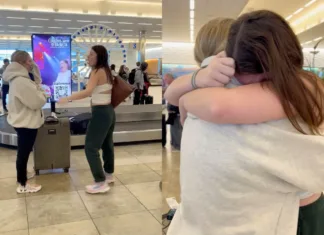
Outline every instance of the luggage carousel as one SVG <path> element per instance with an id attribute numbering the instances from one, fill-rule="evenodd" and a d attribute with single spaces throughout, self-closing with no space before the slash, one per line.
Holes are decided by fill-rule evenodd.
<path id="1" fill-rule="evenodd" d="M 161 122 L 162 116 L 161 114 L 162 108 L 161 104 L 155 104 L 151 105 L 141 105 L 137 106 L 129 105 L 121 105 L 116 110 L 116 124 L 114 134 L 114 143 L 120 143 L 140 142 L 149 141 L 160 141 L 162 138 L 162 127 Z M 17 136 L 15 130 L 7 123 L 6 116 L 0 116 L 0 144 L 11 146 L 17 146 Z M 90 107 L 71 107 L 67 108 L 57 108 L 58 117 L 72 117 L 81 113 L 90 112 Z M 85 135 L 71 135 L 71 147 L 83 146 L 85 141 Z M 46 117 L 50 114 L 50 109 L 43 109 Z"/>

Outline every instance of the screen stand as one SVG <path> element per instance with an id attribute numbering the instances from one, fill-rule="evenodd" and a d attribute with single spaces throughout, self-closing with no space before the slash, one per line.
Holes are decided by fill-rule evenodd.
<path id="1" fill-rule="evenodd" d="M 56 102 L 52 100 L 51 101 L 51 112 L 52 116 L 55 116 L 55 118 L 57 113 L 58 115 L 62 113 L 56 111 Z"/>

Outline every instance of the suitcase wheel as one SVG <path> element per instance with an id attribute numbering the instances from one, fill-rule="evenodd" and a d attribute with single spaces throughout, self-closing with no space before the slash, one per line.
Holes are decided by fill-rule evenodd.
<path id="1" fill-rule="evenodd" d="M 35 170 L 36 175 L 39 176 L 40 174 L 40 170 Z"/>
<path id="2" fill-rule="evenodd" d="M 64 168 L 64 172 L 67 173 L 69 173 L 69 168 Z"/>

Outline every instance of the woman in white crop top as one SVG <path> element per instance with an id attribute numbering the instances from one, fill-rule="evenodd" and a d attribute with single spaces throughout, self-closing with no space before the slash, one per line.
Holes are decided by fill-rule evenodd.
<path id="1" fill-rule="evenodd" d="M 114 150 L 113 135 L 116 117 L 114 109 L 111 104 L 111 95 L 113 83 L 113 78 L 108 63 L 108 54 L 106 48 L 100 45 L 93 46 L 88 56 L 88 62 L 92 69 L 89 81 L 85 90 L 72 94 L 71 96 L 60 99 L 59 103 L 66 103 L 70 101 L 77 100 L 92 96 L 91 105 L 92 103 L 92 117 L 88 125 L 85 144 L 85 152 L 94 178 L 95 184 L 86 186 L 86 192 L 92 194 L 109 192 L 109 188 L 108 184 L 114 182 L 113 174 L 114 170 Z M 99 151 L 101 148 L 103 153 L 102 159 L 104 163 L 102 167 Z"/>
<path id="2" fill-rule="evenodd" d="M 230 58 L 208 58 L 211 63 L 207 68 L 200 71 L 194 81 L 199 88 L 226 85 L 226 88 L 212 88 L 193 90 L 191 76 L 182 77 L 169 87 L 165 94 L 169 102 L 180 106 L 182 113 L 190 112 L 184 126 L 184 137 L 182 145 L 181 174 L 182 204 L 169 230 L 169 235 L 212 234 L 232 235 L 241 234 L 270 235 L 295 235 L 297 229 L 298 199 L 308 198 L 301 201 L 301 206 L 312 205 L 300 208 L 299 234 L 315 235 L 324 230 L 321 226 L 324 213 L 323 207 L 324 201 L 320 194 L 303 194 L 302 191 L 319 192 L 324 188 L 322 178 L 324 173 L 321 152 L 324 142 L 322 137 L 299 134 L 288 120 L 279 120 L 287 117 L 275 93 L 270 92 L 267 86 L 261 87 L 259 83 L 266 75 L 243 70 L 254 68 L 258 60 L 244 51 L 249 47 L 248 42 L 254 41 L 249 37 L 261 38 L 263 30 L 274 33 L 269 27 L 278 27 L 290 33 L 285 38 L 291 46 L 299 45 L 293 33 L 283 19 L 272 12 L 260 11 L 240 17 L 232 28 L 229 40 L 236 43 L 228 44 L 227 53 L 236 59 L 236 69 L 245 75 L 235 75 L 242 84 L 257 83 L 236 88 L 240 83 L 234 79 L 230 79 L 234 74 L 234 60 Z M 298 65 L 299 57 L 303 55 L 297 47 L 293 50 L 283 49 L 287 44 L 277 43 L 282 47 L 280 51 L 294 53 L 292 58 L 298 71 L 302 74 L 302 63 Z M 281 57 L 275 67 L 284 67 L 287 62 Z M 264 42 L 270 57 L 274 58 L 280 54 L 270 50 Z M 238 28 L 244 32 L 252 33 L 239 34 L 247 40 L 235 37 Z M 303 75 L 311 81 L 318 81 L 316 77 L 307 73 Z M 323 84 L 318 89 L 320 99 L 323 99 Z M 268 73 L 274 72 L 272 78 L 280 78 L 270 66 Z M 307 125 L 300 123 L 300 127 L 308 133 Z M 314 133 L 319 129 L 319 124 L 312 126 Z M 231 48 L 238 44 L 234 56 Z M 253 46 L 260 48 L 257 40 Z M 323 116 L 323 106 L 319 111 Z M 231 125 L 233 124 L 251 124 L 249 125 Z M 239 55 L 248 56 L 243 59 Z M 250 48 L 249 52 L 257 51 Z M 254 26 L 253 21 L 260 27 Z M 314 92 L 311 88 L 309 94 Z M 217 125 L 205 121 L 217 123 Z"/>

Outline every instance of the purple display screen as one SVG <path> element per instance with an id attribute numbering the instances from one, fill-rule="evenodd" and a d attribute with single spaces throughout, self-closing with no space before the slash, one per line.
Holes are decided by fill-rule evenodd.
<path id="1" fill-rule="evenodd" d="M 33 34 L 32 37 L 32 42 L 33 58 L 35 62 L 38 66 L 40 70 L 42 79 L 42 85 L 45 90 L 51 98 L 51 100 L 57 101 L 59 98 L 69 96 L 71 95 L 71 74 L 72 76 L 71 67 L 71 35 L 55 35 L 37 34 Z"/>

